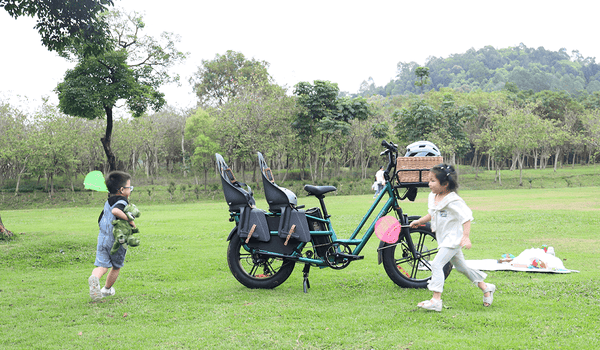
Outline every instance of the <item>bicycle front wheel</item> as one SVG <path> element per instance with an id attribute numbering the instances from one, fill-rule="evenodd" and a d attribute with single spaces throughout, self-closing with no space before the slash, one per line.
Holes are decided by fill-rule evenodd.
<path id="1" fill-rule="evenodd" d="M 243 285 L 249 288 L 256 289 L 271 289 L 276 287 L 286 281 L 293 271 L 295 264 L 294 262 L 286 259 L 269 257 L 259 254 L 248 252 L 244 247 L 237 233 L 232 236 L 229 244 L 227 254 L 227 259 L 230 270 L 234 277 Z"/>
<path id="2" fill-rule="evenodd" d="M 438 251 L 438 246 L 435 236 L 429 229 L 423 228 L 418 228 L 414 229 L 410 229 L 410 236 L 418 254 L 413 254 L 407 243 L 406 239 L 401 237 L 401 241 L 394 244 L 385 244 L 382 248 L 382 259 L 385 271 L 391 280 L 399 286 L 405 288 L 425 288 L 432 275 L 431 268 L 431 263 Z M 448 263 L 443 267 L 444 275 L 446 279 L 452 270 L 452 264 Z"/>

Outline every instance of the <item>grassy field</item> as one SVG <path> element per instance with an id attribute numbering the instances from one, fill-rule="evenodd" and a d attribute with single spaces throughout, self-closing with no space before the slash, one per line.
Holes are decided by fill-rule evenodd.
<path id="1" fill-rule="evenodd" d="M 250 290 L 239 284 L 231 275 L 226 262 L 227 234 L 232 228 L 224 201 L 170 204 L 139 204 L 135 192 L 132 199 L 144 213 L 136 222 L 140 230 L 141 246 L 129 249 L 126 263 L 116 284 L 116 295 L 96 303 L 89 300 L 87 279 L 93 268 L 98 227 L 96 221 L 103 203 L 103 196 L 91 197 L 89 205 L 73 208 L 2 210 L 2 220 L 18 237 L 10 242 L 0 241 L 0 349 L 140 349 L 153 348 L 176 349 L 457 349 L 599 349 L 600 343 L 596 330 L 600 317 L 600 282 L 597 275 L 600 265 L 600 187 L 464 191 L 460 193 L 474 211 L 475 220 L 472 227 L 473 248 L 466 252 L 467 259 L 499 258 L 503 253 L 517 254 L 525 249 L 546 244 L 553 246 L 566 267 L 581 272 L 568 274 L 523 273 L 498 271 L 488 273 L 488 281 L 498 286 L 492 308 L 482 307 L 482 293 L 463 276 L 453 271 L 447 280 L 443 297 L 445 308 L 440 314 L 417 309 L 417 303 L 432 296 L 428 290 L 401 289 L 389 280 L 376 256 L 377 240 L 374 236 L 363 251 L 365 258 L 340 271 L 312 268 L 310 277 L 311 289 L 303 294 L 301 266 L 297 266 L 289 280 L 274 290 Z M 325 199 L 339 237 L 346 238 L 371 203 L 371 195 L 357 196 L 333 196 Z M 426 196 L 422 193 L 417 201 L 404 203 L 403 208 L 407 214 L 421 215 L 426 212 Z M 299 203 L 316 206 L 316 199 L 300 196 Z M 258 200 L 259 207 L 266 208 L 265 200 Z"/>

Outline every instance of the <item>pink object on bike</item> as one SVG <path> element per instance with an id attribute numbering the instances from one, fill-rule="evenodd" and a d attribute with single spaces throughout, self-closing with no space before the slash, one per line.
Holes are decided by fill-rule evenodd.
<path id="1" fill-rule="evenodd" d="M 375 224 L 375 233 L 378 238 L 382 241 L 388 243 L 396 243 L 400 234 L 401 226 L 399 222 L 395 217 L 391 216 L 382 216 Z"/>

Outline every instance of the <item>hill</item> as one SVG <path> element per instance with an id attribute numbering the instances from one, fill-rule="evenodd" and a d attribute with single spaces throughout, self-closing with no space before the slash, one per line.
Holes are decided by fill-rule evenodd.
<path id="1" fill-rule="evenodd" d="M 502 90 L 506 83 L 513 83 L 521 90 L 531 90 L 536 93 L 543 90 L 566 91 L 573 96 L 600 91 L 600 65 L 591 57 L 584 58 L 576 49 L 569 54 L 565 48 L 555 51 L 547 50 L 543 47 L 531 48 L 521 43 L 519 46 L 500 49 L 489 46 L 477 50 L 473 48 L 464 53 L 452 55 L 446 58 L 440 57 L 429 57 L 423 66 L 415 62 L 399 62 L 397 66 L 397 77 L 384 86 L 376 86 L 372 79 L 362 82 L 358 95 L 369 96 L 377 94 L 382 96 L 401 95 L 408 93 L 418 93 L 448 87 L 461 92 L 467 92 L 475 90 L 490 91 Z M 421 87 L 415 84 L 417 67 L 429 67 L 428 83 Z"/>

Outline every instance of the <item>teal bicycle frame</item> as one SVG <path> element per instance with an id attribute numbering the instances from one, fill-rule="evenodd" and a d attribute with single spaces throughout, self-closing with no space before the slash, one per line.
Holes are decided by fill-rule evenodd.
<path id="1" fill-rule="evenodd" d="M 355 247 L 352 251 L 352 255 L 358 256 L 375 231 L 375 224 L 379 218 L 388 214 L 395 208 L 400 219 L 402 220 L 402 211 L 398 204 L 398 198 L 397 188 L 393 187 L 392 181 L 388 181 L 373 203 L 352 234 L 349 239 L 338 239 L 329 216 L 323 198 L 319 199 L 322 211 L 325 218 L 318 217 L 306 214 L 306 218 L 323 224 L 328 229 L 325 231 L 311 231 L 311 236 L 331 236 L 331 244 L 342 244 Z M 264 250 L 254 250 L 243 244 L 245 250 L 282 258 L 291 258 L 299 262 L 323 268 L 330 266 L 325 259 L 319 259 L 303 256 L 302 251 L 309 242 L 302 242 L 297 245 L 292 253 L 288 255 Z M 370 224 L 362 237 L 357 238 L 373 214 L 385 195 L 389 197 Z M 239 220 L 239 213 L 230 213 L 237 224 Z M 268 216 L 279 216 L 282 214 L 276 213 L 267 213 Z M 270 231 L 271 236 L 277 236 L 279 231 Z M 404 225 L 407 222 L 400 222 Z"/>

